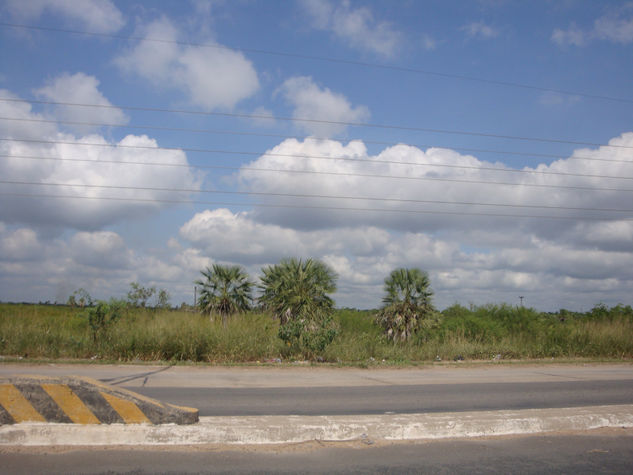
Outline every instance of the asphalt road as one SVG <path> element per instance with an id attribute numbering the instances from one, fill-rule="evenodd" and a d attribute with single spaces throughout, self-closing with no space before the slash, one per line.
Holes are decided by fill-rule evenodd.
<path id="1" fill-rule="evenodd" d="M 488 410 L 548 408 L 620 404 L 633 404 L 633 380 L 609 380 L 601 381 L 534 382 L 526 383 L 484 383 L 337 387 L 228 388 L 182 388 L 148 387 L 133 388 L 137 392 L 169 403 L 198 408 L 201 416 L 276 415 L 316 415 L 406 413 L 445 412 Z"/>
<path id="2" fill-rule="evenodd" d="M 517 473 L 526 474 L 572 473 L 577 474 L 630 474 L 633 466 L 633 430 L 611 429 L 581 434 L 542 435 L 433 441 L 420 443 L 397 443 L 365 445 L 361 442 L 354 444 L 325 444 L 311 443 L 281 447 L 228 449 L 220 447 L 143 449 L 75 449 L 58 452 L 48 449 L 25 448 L 14 451 L 0 450 L 0 465 L 2 473 L 21 474 L 44 474 L 73 473 L 86 474 L 119 473 L 141 474 L 152 473 L 374 473 L 499 474 Z"/>
<path id="3" fill-rule="evenodd" d="M 378 368 L 371 369 L 291 366 L 238 367 L 44 364 L 40 365 L 0 363 L 0 376 L 24 373 L 47 375 L 76 375 L 89 376 L 109 384 L 130 389 L 166 402 L 198 408 L 201 416 L 262 415 L 317 415 L 403 413 L 571 407 L 617 404 L 633 404 L 633 364 L 562 365 L 558 364 L 483 364 L 471 366 L 455 366 L 437 365 L 400 369 Z"/>

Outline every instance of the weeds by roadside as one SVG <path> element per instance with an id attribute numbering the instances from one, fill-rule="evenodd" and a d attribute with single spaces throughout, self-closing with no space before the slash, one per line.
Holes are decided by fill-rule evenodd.
<path id="1" fill-rule="evenodd" d="M 505 305 L 491 305 L 469 308 L 455 305 L 442 312 L 437 326 L 417 334 L 410 341 L 393 343 L 387 339 L 375 322 L 375 312 L 341 309 L 335 311 L 334 320 L 340 332 L 320 356 L 323 361 L 344 364 L 366 365 L 374 362 L 392 364 L 417 362 L 467 360 L 560 358 L 592 358 L 633 359 L 633 309 L 629 306 L 606 307 L 600 304 L 586 314 L 563 311 L 551 314 Z M 95 332 L 90 323 L 90 310 L 63 306 L 0 304 L 0 355 L 31 358 L 54 358 L 118 361 L 187 361 L 219 364 L 303 359 L 303 354 L 288 346 L 278 337 L 279 323 L 269 315 L 262 313 L 248 313 L 231 317 L 224 328 L 220 318 L 213 320 L 199 314 L 183 311 L 129 307 L 117 309 L 119 313 L 114 321 Z"/>

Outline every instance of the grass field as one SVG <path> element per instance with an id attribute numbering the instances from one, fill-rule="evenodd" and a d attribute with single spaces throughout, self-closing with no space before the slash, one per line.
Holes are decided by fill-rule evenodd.
<path id="1" fill-rule="evenodd" d="M 374 322 L 374 312 L 342 309 L 336 311 L 335 318 L 339 331 L 338 335 L 319 357 L 319 361 L 358 365 L 381 364 L 409 364 L 437 360 L 470 360 L 564 358 L 633 359 L 633 309 L 629 306 L 606 307 L 600 304 L 586 314 L 563 311 L 551 314 L 505 305 L 491 305 L 469 308 L 456 305 L 442 311 L 435 326 L 417 334 L 412 340 L 402 343 L 388 341 Z M 197 313 L 184 311 L 124 308 L 119 319 L 97 334 L 93 331 L 85 309 L 48 305 L 0 304 L 0 355 L 6 358 L 51 359 L 78 359 L 106 361 L 140 361 L 201 362 L 217 364 L 303 360 L 304 355 L 286 346 L 278 336 L 278 323 L 266 314 L 252 313 L 232 317 L 225 328 L 218 317 L 213 321 Z"/>

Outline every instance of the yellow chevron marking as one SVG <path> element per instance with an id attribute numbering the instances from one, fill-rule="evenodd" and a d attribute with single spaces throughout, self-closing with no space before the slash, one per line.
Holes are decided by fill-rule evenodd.
<path id="1" fill-rule="evenodd" d="M 31 404 L 13 384 L 0 384 L 0 403 L 17 423 L 29 421 L 34 422 L 46 422 L 46 420 Z"/>
<path id="2" fill-rule="evenodd" d="M 63 384 L 41 384 L 42 387 L 57 404 L 61 409 L 74 423 L 83 424 L 100 424 L 100 422 L 94 414 L 90 411 L 76 394 L 74 394 L 68 386 Z"/>
<path id="3" fill-rule="evenodd" d="M 129 424 L 140 423 L 151 423 L 151 422 L 135 403 L 101 391 L 100 393 L 117 413 L 121 416 L 125 423 Z"/>

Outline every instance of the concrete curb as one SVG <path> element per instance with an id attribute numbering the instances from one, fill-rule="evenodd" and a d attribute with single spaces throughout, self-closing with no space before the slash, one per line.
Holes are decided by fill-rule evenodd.
<path id="1" fill-rule="evenodd" d="M 18 375 L 0 379 L 0 425 L 30 422 L 76 424 L 161 424 L 169 423 L 182 424 L 193 424 L 199 421 L 197 409 L 175 406 L 152 399 L 125 389 L 112 387 L 90 378 L 73 376 L 65 377 L 53 377 L 26 375 Z"/>
<path id="2" fill-rule="evenodd" d="M 202 417 L 199 424 L 186 426 L 166 425 L 158 426 L 138 425 L 82 426 L 67 424 L 28 423 L 0 427 L 0 446 L 77 446 L 133 445 L 139 446 L 225 444 L 272 444 L 297 443 L 315 440 L 325 441 L 376 440 L 413 440 L 526 434 L 559 431 L 580 431 L 608 427 L 633 427 L 633 404 L 551 409 L 534 409 L 515 411 L 487 411 L 452 413 L 343 416 L 270 416 Z"/>

